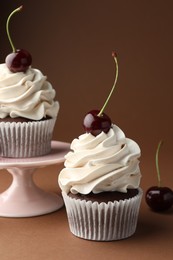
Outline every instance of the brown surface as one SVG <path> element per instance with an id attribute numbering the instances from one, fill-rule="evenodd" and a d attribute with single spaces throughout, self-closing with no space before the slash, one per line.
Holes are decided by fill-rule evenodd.
<path id="1" fill-rule="evenodd" d="M 173 0 L 132 1 L 98 0 L 88 1 L 82 0 L 65 1 L 60 0 L 44 1 L 2 0 L 0 11 L 0 33 L 1 37 L 0 52 L 0 62 L 4 61 L 5 56 L 11 51 L 5 32 L 5 20 L 10 11 L 19 5 L 24 4 L 24 10 L 22 14 L 17 14 L 10 27 L 15 44 L 18 48 L 24 48 L 31 52 L 33 57 L 33 67 L 38 67 L 46 74 L 56 89 L 61 106 L 54 134 L 54 140 L 70 142 L 73 138 L 82 133 L 82 119 L 86 112 L 92 109 L 101 107 L 112 85 L 114 78 L 114 65 L 111 55 L 112 50 L 116 50 L 119 60 L 119 75 L 117 92 L 113 95 L 105 112 L 111 117 L 112 121 L 122 128 L 128 137 L 135 139 L 139 144 L 142 150 L 141 165 L 143 177 L 141 186 L 145 191 L 148 186 L 156 183 L 156 177 L 154 159 L 156 147 L 160 139 L 164 139 L 165 142 L 161 152 L 161 160 L 160 164 L 163 182 L 173 188 L 172 142 L 173 124 L 172 116 L 173 108 L 173 80 L 172 76 L 173 44 L 173 13 Z M 24 219 L 0 219 L 0 260 L 19 259 L 23 260 L 42 259 L 50 260 L 59 259 L 125 259 L 172 259 L 173 251 L 173 212 L 165 214 L 158 214 L 151 212 L 143 201 L 140 213 L 137 232 L 132 238 L 119 242 L 99 243 L 84 241 L 74 237 L 69 231 L 66 216 L 64 209 L 46 216 Z M 57 191 L 57 174 L 56 167 L 51 167 L 52 173 L 47 169 L 47 174 L 37 174 L 38 183 L 46 189 Z M 3 190 L 8 180 L 8 175 L 0 174 L 0 189 Z"/>
<path id="2" fill-rule="evenodd" d="M 59 259 L 66 260 L 77 260 L 75 259 L 90 260 L 99 259 L 99 260 L 110 259 L 110 260 L 117 259 L 123 260 L 130 259 L 151 260 L 155 259 L 160 260 L 166 259 L 171 260 L 173 253 L 172 243 L 173 241 L 173 210 L 163 214 L 155 213 L 148 209 L 143 197 L 142 205 L 140 211 L 138 225 L 136 233 L 130 238 L 125 240 L 112 242 L 95 242 L 83 240 L 72 235 L 69 230 L 65 209 L 63 208 L 56 212 L 46 215 L 30 218 L 0 218 L 0 260 L 10 260 L 14 259 L 23 260 L 55 260 Z M 60 192 L 57 186 L 57 175 L 62 167 L 54 165 L 43 169 L 39 169 L 35 174 L 35 182 L 43 189 L 47 191 Z M 150 159 L 144 158 L 141 166 L 143 177 L 141 185 L 145 193 L 146 188 L 150 185 L 155 183 L 155 173 L 152 167 L 152 163 Z M 9 175 L 2 169 L 0 172 L 0 192 L 6 189 L 10 181 Z M 163 157 L 163 162 L 165 162 L 164 179 L 168 178 L 168 174 L 171 168 L 171 162 Z M 172 183 L 173 179 L 171 175 L 168 183 Z M 146 177 L 149 173 L 151 177 Z"/>

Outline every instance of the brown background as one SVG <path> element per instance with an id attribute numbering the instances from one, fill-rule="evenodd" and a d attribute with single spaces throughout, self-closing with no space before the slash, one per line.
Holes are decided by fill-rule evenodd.
<path id="1" fill-rule="evenodd" d="M 162 138 L 165 143 L 162 149 L 162 156 L 172 155 L 173 134 L 173 122 L 172 118 L 173 108 L 173 74 L 172 70 L 173 52 L 173 4 L 171 0 L 165 2 L 156 0 L 140 1 L 91 0 L 87 1 L 83 0 L 22 1 L 1 0 L 0 13 L 0 62 L 4 62 L 5 56 L 12 51 L 5 32 L 6 19 L 9 13 L 23 3 L 25 9 L 12 18 L 10 26 L 11 36 L 17 48 L 24 48 L 30 51 L 33 57 L 33 67 L 39 68 L 48 78 L 56 90 L 58 99 L 61 106 L 54 134 L 54 139 L 69 142 L 83 132 L 82 122 L 85 114 L 93 108 L 101 108 L 113 84 L 115 68 L 111 53 L 113 49 L 117 51 L 119 63 L 119 77 L 117 85 L 117 90 L 113 95 L 105 111 L 111 118 L 113 122 L 123 129 L 127 137 L 134 139 L 139 143 L 142 152 L 141 167 L 145 157 L 151 156 L 150 163 L 154 166 L 154 155 L 158 143 Z M 170 178 L 167 182 L 173 181 L 171 172 L 173 165 L 170 169 Z M 145 176 L 151 173 L 143 172 Z"/>
<path id="2" fill-rule="evenodd" d="M 118 0 L 77 0 L 25 1 L 1 0 L 0 7 L 0 62 L 4 62 L 5 57 L 11 50 L 5 31 L 5 24 L 8 14 L 15 8 L 23 4 L 24 8 L 23 12 L 12 18 L 10 26 L 11 35 L 16 47 L 28 49 L 33 57 L 33 67 L 39 68 L 48 78 L 56 90 L 58 99 L 61 106 L 53 139 L 70 142 L 75 137 L 83 133 L 82 122 L 85 113 L 94 108 L 101 108 L 112 86 L 114 79 L 114 62 L 111 56 L 112 49 L 117 52 L 119 63 L 119 76 L 116 93 L 114 93 L 105 111 L 111 118 L 113 122 L 123 129 L 127 136 L 138 141 L 142 152 L 141 160 L 142 180 L 141 185 L 144 191 L 150 186 L 157 183 L 154 159 L 156 147 L 160 139 L 165 140 L 160 156 L 160 165 L 163 183 L 173 188 L 173 166 L 172 162 L 173 126 L 172 114 L 173 110 L 173 74 L 172 70 L 173 52 L 173 1 L 149 0 L 144 1 L 130 0 Z M 148 230 L 156 220 L 162 221 L 162 229 L 160 235 L 164 239 L 152 243 L 161 243 L 169 237 L 170 245 L 173 240 L 172 234 L 163 233 L 164 226 L 173 222 L 172 214 L 158 216 L 149 214 L 143 200 L 143 218 L 140 223 L 143 224 L 145 215 L 147 216 Z M 151 259 L 152 249 L 149 255 L 139 259 Z M 119 259 L 126 259 L 124 255 L 120 258 L 121 247 L 120 245 Z M 164 253 L 155 245 L 155 251 Z M 56 190 L 56 182 L 52 179 L 53 186 Z M 145 234 L 141 230 L 140 239 Z M 172 252 L 171 248 L 166 248 L 167 252 Z M 25 257 L 23 253 L 23 259 L 32 259 Z M 163 254 L 160 259 L 167 256 Z M 146 248 L 142 245 L 141 250 Z M 168 255 L 166 259 L 171 259 Z M 151 217 L 151 223 L 148 222 Z M 156 227 L 153 232 L 157 231 Z"/>

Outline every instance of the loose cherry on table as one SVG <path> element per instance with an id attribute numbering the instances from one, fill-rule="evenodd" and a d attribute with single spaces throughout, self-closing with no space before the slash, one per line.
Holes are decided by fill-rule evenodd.
<path id="1" fill-rule="evenodd" d="M 161 186 L 161 181 L 160 174 L 158 157 L 161 145 L 164 142 L 160 141 L 157 148 L 156 153 L 156 165 L 158 180 L 158 186 L 153 186 L 149 188 L 146 192 L 145 197 L 146 202 L 151 209 L 155 211 L 163 211 L 167 210 L 171 208 L 173 204 L 173 192 L 169 187 L 165 187 Z"/>
<path id="2" fill-rule="evenodd" d="M 101 110 L 92 110 L 86 114 L 84 118 L 83 123 L 84 130 L 88 133 L 90 133 L 95 136 L 99 135 L 102 131 L 106 133 L 110 130 L 112 123 L 110 118 L 103 112 L 114 90 L 117 82 L 118 76 L 118 64 L 117 57 L 115 53 L 116 52 L 112 52 L 112 55 L 114 59 L 116 67 L 116 70 L 114 83 L 108 97 L 107 98 Z"/>
<path id="3" fill-rule="evenodd" d="M 9 23 L 12 16 L 17 12 L 21 11 L 23 7 L 24 6 L 20 6 L 20 7 L 14 10 L 9 16 L 7 20 L 6 27 L 7 35 L 12 48 L 13 52 L 6 56 L 5 62 L 10 71 L 14 72 L 23 72 L 25 73 L 31 64 L 32 62 L 32 58 L 31 54 L 27 51 L 23 49 L 17 49 L 15 48 L 10 36 L 9 29 Z"/>
<path id="4" fill-rule="evenodd" d="M 146 193 L 146 201 L 149 207 L 155 211 L 163 211 L 167 210 L 171 208 L 173 204 L 173 192 L 170 188 L 166 187 L 153 186 L 148 189 Z"/>

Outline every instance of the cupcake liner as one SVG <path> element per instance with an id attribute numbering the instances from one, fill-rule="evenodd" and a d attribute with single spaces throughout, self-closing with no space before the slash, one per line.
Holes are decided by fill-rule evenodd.
<path id="1" fill-rule="evenodd" d="M 51 143 L 52 135 L 56 119 L 57 118 L 52 118 L 54 119 L 49 119 L 40 121 L 22 122 L 0 122 L 0 155 L 3 157 L 10 157 L 23 158 L 41 156 L 49 153 L 51 149 Z"/>
<path id="2" fill-rule="evenodd" d="M 143 191 L 139 188 L 139 193 L 134 197 L 129 199 L 112 202 L 104 203 L 105 202 L 100 203 L 71 198 L 64 191 L 62 194 L 65 204 L 70 229 L 72 233 L 76 236 L 84 239 L 100 241 L 107 241 L 118 240 L 127 238 L 131 236 L 135 233 L 137 224 L 139 209 L 141 201 Z"/>

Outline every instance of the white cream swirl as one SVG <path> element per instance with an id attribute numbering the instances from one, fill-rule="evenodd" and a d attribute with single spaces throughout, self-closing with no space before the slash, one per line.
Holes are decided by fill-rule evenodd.
<path id="1" fill-rule="evenodd" d="M 12 118 L 18 117 L 22 117 L 34 120 L 38 120 L 48 116 L 53 118 L 57 116 L 59 109 L 59 102 L 54 100 L 56 94 L 51 84 L 47 81 L 47 77 L 42 74 L 40 70 L 32 68 L 29 68 L 26 73 L 20 72 L 14 73 L 9 70 L 5 64 L 0 64 L 0 118 L 4 118 L 8 116 Z"/>
<path id="2" fill-rule="evenodd" d="M 59 173 L 59 184 L 61 189 L 66 193 L 70 192 L 74 193 L 89 194 L 90 192 L 97 193 L 108 191 L 114 191 L 127 192 L 127 188 L 138 188 L 140 183 L 141 173 L 140 175 L 139 163 L 140 149 L 137 143 L 130 139 L 126 138 L 121 129 L 117 125 L 112 125 L 112 127 L 106 135 L 103 131 L 96 137 L 89 133 L 86 133 L 73 140 L 71 144 L 71 150 L 65 157 L 65 168 Z"/>

